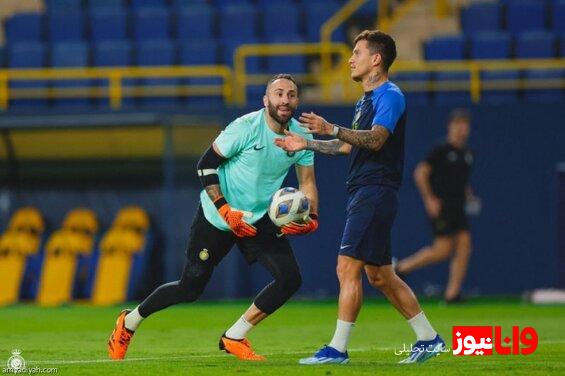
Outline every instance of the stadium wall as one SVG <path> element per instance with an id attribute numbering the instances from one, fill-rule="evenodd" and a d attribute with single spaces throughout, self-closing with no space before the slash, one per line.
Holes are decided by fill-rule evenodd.
<path id="1" fill-rule="evenodd" d="M 473 126 L 470 144 L 476 155 L 472 184 L 483 203 L 482 213 L 471 221 L 474 238 L 474 251 L 465 288 L 469 293 L 492 294 L 518 294 L 525 290 L 556 285 L 558 279 L 557 242 L 557 181 L 555 170 L 557 163 L 565 161 L 565 108 L 548 104 L 525 104 L 518 106 L 472 106 Z M 11 194 L 12 207 L 34 204 L 42 209 L 54 223 L 59 223 L 64 213 L 71 207 L 88 205 L 100 214 L 103 227 L 108 224 L 118 207 L 132 203 L 140 204 L 149 211 L 158 231 L 171 236 L 165 257 L 165 280 L 172 280 L 178 276 L 183 264 L 187 233 L 197 204 L 199 185 L 194 177 L 178 181 L 173 194 L 174 210 L 163 210 L 164 195 L 170 194 L 157 184 L 137 184 L 120 186 L 58 187 L 24 186 Z M 306 297 L 335 297 L 338 286 L 335 274 L 335 262 L 344 221 L 346 158 L 317 156 L 316 169 L 320 194 L 320 230 L 313 235 L 292 239 L 305 281 L 298 295 Z M 445 134 L 445 120 L 451 108 L 445 107 L 413 106 L 409 108 L 406 146 L 406 161 L 403 186 L 400 192 L 400 206 L 393 236 L 393 255 L 401 258 L 431 241 L 430 228 L 412 178 L 414 167 Z M 270 278 L 257 264 L 249 272 L 242 257 L 236 251 L 231 253 L 217 270 L 205 293 L 206 298 L 231 298 L 255 295 Z M 440 291 L 447 278 L 447 264 L 441 264 L 415 273 L 407 280 L 416 290 L 431 293 Z M 350 124 L 353 107 L 304 107 L 303 111 L 315 111 L 335 123 Z M 222 115 L 226 123 L 240 114 L 257 108 L 224 110 Z M 296 185 L 292 172 L 286 184 Z M 168 231 L 164 231 L 164 223 L 169 223 Z"/>

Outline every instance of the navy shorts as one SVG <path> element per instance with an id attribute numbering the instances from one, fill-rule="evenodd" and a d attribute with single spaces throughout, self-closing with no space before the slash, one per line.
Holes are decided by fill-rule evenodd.
<path id="1" fill-rule="evenodd" d="M 351 193 L 348 200 L 347 211 L 347 218 L 341 242 L 339 254 L 364 261 L 369 264 L 379 266 L 391 264 L 391 230 L 397 212 L 398 200 L 398 192 L 389 186 L 371 185 L 361 187 Z"/>

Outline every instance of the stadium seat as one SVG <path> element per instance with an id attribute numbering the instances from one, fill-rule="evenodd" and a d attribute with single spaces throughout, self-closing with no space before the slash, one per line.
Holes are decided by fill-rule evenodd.
<path id="1" fill-rule="evenodd" d="M 53 12 L 53 11 L 57 12 L 62 11 L 81 11 L 82 7 L 83 0 L 44 0 L 48 12 Z"/>
<path id="2" fill-rule="evenodd" d="M 263 10 L 261 18 L 263 36 L 268 39 L 272 36 L 281 36 L 281 34 L 290 35 L 300 35 L 299 22 L 299 14 L 298 7 L 294 4 L 290 3 L 285 5 L 273 5 L 269 6 Z"/>
<path id="3" fill-rule="evenodd" d="M 517 71 L 485 71 L 480 74 L 482 82 L 481 86 L 482 90 L 481 95 L 481 102 L 492 104 L 515 103 L 519 100 L 518 82 L 521 74 Z M 507 85 L 511 86 L 510 88 L 498 89 L 493 87 L 489 89 L 489 85 Z"/>
<path id="4" fill-rule="evenodd" d="M 134 10 L 139 8 L 148 7 L 164 7 L 168 4 L 166 0 L 131 0 L 131 5 Z"/>
<path id="5" fill-rule="evenodd" d="M 5 67 L 6 63 L 6 52 L 4 46 L 0 46 L 0 67 Z"/>
<path id="6" fill-rule="evenodd" d="M 308 2 L 304 3 L 305 19 L 307 20 L 306 25 L 306 36 L 308 41 L 312 42 L 319 41 L 320 37 L 320 29 L 323 23 L 329 19 L 340 7 L 339 3 L 332 1 L 326 1 L 324 2 Z M 332 41 L 337 42 L 343 42 L 346 40 L 344 27 L 342 25 L 332 33 Z"/>
<path id="7" fill-rule="evenodd" d="M 565 33 L 561 35 L 561 36 L 559 39 L 559 49 L 558 47 L 559 53 L 559 57 L 564 58 L 565 58 Z"/>
<path id="8" fill-rule="evenodd" d="M 286 55 L 266 56 L 266 69 L 267 73 L 281 73 L 285 72 L 290 73 L 307 73 L 307 66 L 306 57 L 302 54 L 294 54 L 290 55 Z M 302 43 L 303 39 L 297 36 L 287 35 L 286 36 L 274 37 L 266 41 L 269 43 Z"/>
<path id="9" fill-rule="evenodd" d="M 100 8 L 92 11 L 89 18 L 90 28 L 90 35 L 91 39 L 94 43 L 107 40 L 122 40 L 127 38 L 127 15 L 125 10 L 105 8 Z"/>
<path id="10" fill-rule="evenodd" d="M 513 33 L 517 33 L 530 30 L 544 30 L 547 24 L 546 20 L 547 10 L 545 1 L 529 0 L 523 0 L 519 1 L 511 1 L 506 4 L 506 25 L 507 30 Z"/>
<path id="11" fill-rule="evenodd" d="M 469 86 L 470 76 L 468 72 L 436 72 L 434 76 L 436 84 L 447 84 L 450 88 L 454 88 L 455 84 L 464 86 L 464 89 L 453 89 L 447 90 L 439 88 L 433 95 L 435 104 L 452 105 L 465 105 L 470 103 L 471 101 Z M 449 84 L 445 83 L 450 80 Z"/>
<path id="12" fill-rule="evenodd" d="M 465 36 L 456 36 L 436 37 L 427 41 L 424 46 L 424 52 L 426 60 L 462 60 L 466 58 L 467 42 Z"/>
<path id="13" fill-rule="evenodd" d="M 119 11 L 124 10 L 124 0 L 88 0 L 88 8 L 90 12 L 101 10 L 114 10 Z"/>
<path id="14" fill-rule="evenodd" d="M 171 35 L 171 25 L 170 14 L 168 8 L 162 7 L 145 7 L 134 10 L 133 18 L 133 38 L 137 41 L 159 39 L 168 39 Z"/>
<path id="15" fill-rule="evenodd" d="M 160 40 L 152 40 L 139 42 L 136 48 L 135 64 L 139 66 L 165 66 L 176 65 L 177 61 L 177 44 L 167 38 Z M 149 78 L 137 80 L 139 84 L 146 87 L 142 91 L 146 93 L 152 91 L 152 87 L 159 86 L 178 86 L 181 81 L 177 78 L 171 78 L 167 79 L 161 78 Z M 161 98 L 144 96 L 140 98 L 140 103 L 155 105 L 170 105 L 176 103 L 177 99 L 175 94 Z"/>
<path id="16" fill-rule="evenodd" d="M 85 67 L 89 66 L 89 46 L 83 42 L 61 42 L 52 45 L 51 54 L 50 65 L 57 68 L 68 67 Z M 90 99 L 86 98 L 73 98 L 73 95 L 69 95 L 68 97 L 54 100 L 54 104 L 59 107 L 72 106 L 79 106 L 83 107 L 88 106 L 92 103 Z M 53 87 L 58 88 L 65 88 L 80 87 L 78 88 L 90 87 L 92 83 L 91 80 L 66 80 L 62 81 L 53 81 Z"/>
<path id="17" fill-rule="evenodd" d="M 42 14 L 36 13 L 20 13 L 12 16 L 5 21 L 5 35 L 8 43 L 13 43 L 21 41 L 38 41 L 42 40 L 44 33 L 44 18 Z"/>
<path id="18" fill-rule="evenodd" d="M 181 65 L 214 65 L 218 63 L 218 57 L 219 45 L 217 41 L 213 39 L 208 40 L 193 40 L 179 43 L 179 59 Z M 204 77 L 200 78 L 187 78 L 182 80 L 183 84 L 192 85 L 218 85 L 222 84 L 222 79 L 218 78 L 208 78 Z M 217 96 L 193 96 L 183 97 L 180 99 L 193 103 L 206 103 L 212 101 L 216 103 L 222 103 L 223 101 L 221 97 L 216 95 Z"/>
<path id="19" fill-rule="evenodd" d="M 174 25 L 175 31 L 175 37 L 180 40 L 207 40 L 213 38 L 214 34 L 214 12 L 212 7 L 206 4 L 199 4 L 189 7 L 182 7 L 176 14 Z"/>
<path id="20" fill-rule="evenodd" d="M 187 7 L 195 6 L 204 5 L 208 3 L 208 0 L 172 0 L 172 7 L 176 9 Z"/>
<path id="21" fill-rule="evenodd" d="M 428 89 L 431 79 L 431 73 L 427 72 L 409 72 L 405 73 L 397 73 L 391 76 L 392 81 L 396 83 L 403 91 L 406 98 L 406 101 L 409 106 L 413 104 L 429 104 L 431 99 Z M 408 83 L 412 84 L 414 88 L 407 87 Z"/>
<path id="22" fill-rule="evenodd" d="M 481 2 L 477 3 L 472 3 L 468 6 L 462 9 L 460 18 L 463 32 L 469 34 L 481 31 L 495 31 L 501 29 L 501 8 L 499 2 L 486 2 L 484 3 Z"/>
<path id="23" fill-rule="evenodd" d="M 132 43 L 126 40 L 122 41 L 106 41 L 97 43 L 93 45 L 92 54 L 92 58 L 93 66 L 126 66 L 133 65 L 133 48 Z M 109 108 L 109 100 L 106 98 L 101 98 L 96 101 L 101 108 Z M 131 107 L 134 102 L 132 98 L 122 98 L 122 107 Z M 95 87 L 108 87 L 108 80 L 95 80 Z M 127 80 L 124 80 L 123 85 L 128 86 Z"/>
<path id="24" fill-rule="evenodd" d="M 48 37 L 51 42 L 70 41 L 80 41 L 84 38 L 85 34 L 84 14 L 80 11 L 73 11 L 69 12 L 65 11 L 49 12 L 48 19 Z"/>
<path id="25" fill-rule="evenodd" d="M 10 68 L 41 68 L 45 66 L 47 61 L 47 48 L 45 44 L 41 42 L 21 42 L 8 45 L 6 53 L 6 65 Z M 10 108 L 32 108 L 46 106 L 48 101 L 42 99 L 12 99 L 10 102 Z M 10 89 L 25 89 L 25 88 L 42 90 L 47 91 L 47 82 L 42 80 L 36 81 L 14 81 L 10 82 Z"/>
<path id="26" fill-rule="evenodd" d="M 515 54 L 517 58 L 555 58 L 557 55 L 557 43 L 555 35 L 552 33 L 544 31 L 532 31 L 528 32 L 524 32 L 518 35 L 516 39 Z"/>
<path id="27" fill-rule="evenodd" d="M 234 62 L 233 60 L 235 51 L 240 45 L 245 44 L 254 44 L 259 43 L 258 39 L 253 38 L 248 40 L 224 40 L 222 46 L 223 56 L 221 56 L 223 64 L 233 66 Z M 264 60 L 262 57 L 253 56 L 246 59 L 246 69 L 248 73 L 259 73 L 263 72 Z"/>
<path id="28" fill-rule="evenodd" d="M 557 102 L 562 101 L 564 97 L 562 88 L 558 87 L 559 88 L 542 88 L 538 89 L 528 88 L 524 89 L 524 99 L 529 102 Z M 536 81 L 542 84 L 557 84 L 562 83 L 565 77 L 564 70 L 528 70 L 525 72 L 526 84 Z"/>
<path id="29" fill-rule="evenodd" d="M 234 5 L 246 5 L 250 4 L 250 0 L 214 0 L 214 3 L 216 6 L 223 7 Z"/>
<path id="30" fill-rule="evenodd" d="M 257 30 L 257 18 L 258 16 L 256 8 L 247 4 L 236 4 L 234 5 L 227 5 L 219 9 L 219 20 L 220 36 L 224 41 L 229 42 L 232 40 L 243 41 L 247 41 L 255 39 L 258 35 Z"/>
<path id="31" fill-rule="evenodd" d="M 553 7 L 551 13 L 550 11 L 551 17 L 551 27 L 554 32 L 562 34 L 565 33 L 565 0 L 559 0 L 553 2 Z"/>
<path id="32" fill-rule="evenodd" d="M 512 39 L 509 33 L 503 32 L 481 32 L 471 35 L 470 42 L 470 59 L 505 59 L 510 58 L 512 49 Z"/>

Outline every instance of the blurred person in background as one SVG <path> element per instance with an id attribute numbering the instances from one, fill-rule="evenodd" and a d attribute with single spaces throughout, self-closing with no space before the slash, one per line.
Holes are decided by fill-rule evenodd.
<path id="1" fill-rule="evenodd" d="M 434 239 L 432 244 L 421 249 L 407 258 L 400 260 L 396 265 L 396 272 L 401 276 L 405 276 L 410 273 L 425 266 L 443 261 L 452 256 L 450 263 L 448 283 L 443 297 L 447 303 L 462 302 L 461 287 L 467 271 L 471 250 L 471 237 L 466 211 L 466 207 L 472 211 L 479 211 L 480 201 L 474 195 L 469 183 L 469 179 L 474 159 L 473 152 L 466 146 L 471 129 L 469 112 L 463 109 L 455 109 L 450 115 L 447 127 L 447 139 L 435 147 L 425 159 L 417 165 L 414 174 L 414 178 L 432 226 Z"/>

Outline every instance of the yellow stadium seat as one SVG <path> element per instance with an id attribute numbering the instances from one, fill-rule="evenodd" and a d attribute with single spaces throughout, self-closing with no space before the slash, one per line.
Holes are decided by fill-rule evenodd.
<path id="1" fill-rule="evenodd" d="M 144 245 L 145 237 L 134 231 L 120 228 L 112 228 L 103 238 L 100 244 L 101 253 L 96 274 L 92 298 L 92 302 L 96 305 L 107 305 L 123 302 L 126 298 L 133 258 L 133 254 L 141 251 Z"/>
<path id="2" fill-rule="evenodd" d="M 142 208 L 138 206 L 127 206 L 129 207 L 122 208 L 117 214 L 115 219 L 113 223 L 113 227 L 128 228 L 133 229 L 136 231 L 144 233 L 149 229 L 149 217 L 146 211 Z"/>
<path id="3" fill-rule="evenodd" d="M 33 233 L 38 235 L 42 234 L 45 228 L 43 217 L 38 209 L 31 207 L 25 207 L 18 210 L 13 214 L 8 226 L 8 230 L 19 231 L 24 231 Z"/>
<path id="4" fill-rule="evenodd" d="M 80 254 L 88 254 L 92 252 L 92 238 L 86 234 L 69 230 L 70 229 L 62 229 L 51 235 L 47 242 L 45 249 L 46 252 L 40 280 L 40 284 L 37 301 L 40 305 L 47 306 L 53 306 L 63 304 L 71 301 L 73 286 L 77 265 L 77 256 Z"/>
<path id="5" fill-rule="evenodd" d="M 0 238 L 0 287 L 0 306 L 15 303 L 18 299 L 19 292 L 28 255 L 37 252 L 39 245 L 39 238 L 25 232 L 10 231 L 3 234 Z"/>
<path id="6" fill-rule="evenodd" d="M 98 232 L 98 222 L 96 214 L 91 209 L 85 208 L 78 208 L 69 212 L 64 219 L 62 227 L 73 231 L 80 232 L 93 236 Z"/>

